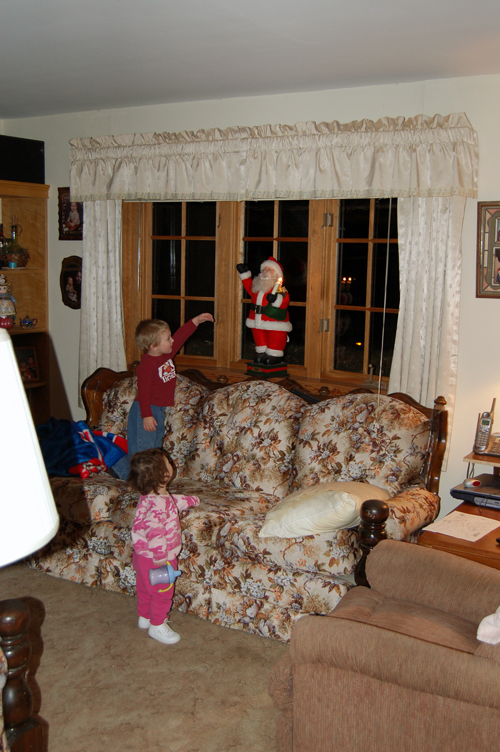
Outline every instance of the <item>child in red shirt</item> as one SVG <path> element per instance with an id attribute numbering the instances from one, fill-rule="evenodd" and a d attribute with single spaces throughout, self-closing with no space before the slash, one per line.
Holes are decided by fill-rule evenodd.
<path id="1" fill-rule="evenodd" d="M 173 358 L 201 322 L 214 321 L 212 314 L 203 313 L 189 321 L 178 329 L 172 337 L 168 323 L 157 319 L 149 319 L 139 322 L 135 332 L 135 339 L 143 354 L 141 361 L 136 370 L 137 380 L 137 396 L 129 412 L 127 428 L 128 456 L 121 459 L 112 467 L 113 473 L 121 479 L 127 479 L 130 469 L 130 459 L 136 452 L 155 447 L 161 447 L 165 431 L 164 418 L 165 408 L 174 404 L 176 373 Z"/>

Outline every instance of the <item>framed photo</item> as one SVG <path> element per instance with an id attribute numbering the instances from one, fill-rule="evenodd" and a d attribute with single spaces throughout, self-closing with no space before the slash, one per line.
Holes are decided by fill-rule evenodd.
<path id="1" fill-rule="evenodd" d="M 59 227 L 59 240 L 83 240 L 83 202 L 72 202 L 69 188 L 58 188 L 58 205 Z"/>
<path id="2" fill-rule="evenodd" d="M 82 266 L 82 258 L 78 256 L 73 256 L 63 259 L 61 267 L 60 280 L 60 286 L 63 303 L 67 306 L 74 309 L 80 309 L 81 305 Z"/>
<path id="3" fill-rule="evenodd" d="M 28 383 L 34 383 L 40 380 L 40 376 L 37 359 L 36 350 L 34 347 L 15 347 L 15 353 L 23 382 Z"/>
<path id="4" fill-rule="evenodd" d="M 477 276 L 476 297 L 483 298 L 500 298 L 500 202 L 478 202 L 477 237 Z"/>

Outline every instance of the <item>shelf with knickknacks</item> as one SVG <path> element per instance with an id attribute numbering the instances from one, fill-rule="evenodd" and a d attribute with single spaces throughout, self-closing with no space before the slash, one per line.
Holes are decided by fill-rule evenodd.
<path id="1" fill-rule="evenodd" d="M 0 273 L 0 328 L 10 329 L 14 326 L 16 313 L 15 303 L 17 302 L 13 295 L 11 294 L 12 286 L 8 283 L 5 275 Z"/>
<path id="2" fill-rule="evenodd" d="M 0 254 L 1 266 L 5 269 L 9 268 L 13 269 L 17 268 L 21 269 L 26 267 L 30 257 L 27 249 L 21 246 L 18 239 L 22 232 L 22 226 L 18 224 L 18 218 L 16 214 L 11 217 L 11 238 L 6 238 L 3 234 L 3 226 L 0 239 L 1 247 Z"/>

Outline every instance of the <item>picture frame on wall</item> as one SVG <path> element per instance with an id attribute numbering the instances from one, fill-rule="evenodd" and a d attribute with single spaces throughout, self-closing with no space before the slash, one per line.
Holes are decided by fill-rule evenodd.
<path id="1" fill-rule="evenodd" d="M 15 347 L 14 349 L 22 380 L 25 384 L 40 382 L 40 376 L 37 357 L 36 348 L 31 346 L 32 347 Z"/>
<path id="2" fill-rule="evenodd" d="M 70 190 L 68 186 L 63 188 L 58 188 L 58 206 L 59 228 L 59 240 L 83 240 L 83 202 L 75 202 L 71 201 Z"/>
<path id="3" fill-rule="evenodd" d="M 81 305 L 82 266 L 82 258 L 78 256 L 72 256 L 63 259 L 61 266 L 60 279 L 60 286 L 62 298 L 62 302 L 67 306 L 73 309 L 80 309 Z"/>
<path id="4" fill-rule="evenodd" d="M 477 263 L 476 286 L 476 298 L 500 298 L 500 201 L 498 202 L 478 202 L 477 233 Z"/>

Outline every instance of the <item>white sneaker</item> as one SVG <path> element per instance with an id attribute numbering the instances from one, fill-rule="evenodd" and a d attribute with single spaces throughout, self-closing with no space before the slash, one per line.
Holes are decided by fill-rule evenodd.
<path id="1" fill-rule="evenodd" d="M 150 627 L 150 621 L 149 619 L 145 617 L 139 616 L 138 621 L 138 627 L 141 629 L 146 629 Z"/>
<path id="2" fill-rule="evenodd" d="M 172 630 L 166 621 L 160 625 L 150 625 L 148 632 L 149 636 L 158 641 L 164 644 L 175 644 L 181 639 L 179 634 Z"/>

